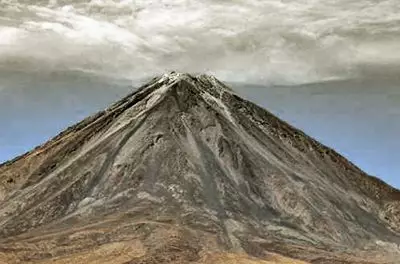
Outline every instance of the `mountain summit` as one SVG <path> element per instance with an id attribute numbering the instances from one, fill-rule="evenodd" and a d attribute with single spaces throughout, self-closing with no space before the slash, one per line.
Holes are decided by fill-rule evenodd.
<path id="1" fill-rule="evenodd" d="M 182 74 L 174 72 L 154 79 L 107 109 L 69 128 L 45 144 L 26 154 L 0 166 L 0 263 L 177 263 L 396 263 L 400 258 L 400 192 L 374 177 L 368 175 L 334 151 L 318 142 L 256 105 L 239 97 L 228 87 L 212 76 Z"/>

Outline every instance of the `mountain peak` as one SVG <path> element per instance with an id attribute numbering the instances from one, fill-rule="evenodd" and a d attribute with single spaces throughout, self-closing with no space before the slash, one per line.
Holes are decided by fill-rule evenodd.
<path id="1" fill-rule="evenodd" d="M 208 90 L 211 89 L 219 91 L 226 91 L 233 92 L 233 90 L 220 81 L 215 77 L 211 75 L 202 74 L 196 75 L 191 74 L 187 73 L 178 73 L 174 71 L 163 75 L 159 77 L 155 77 L 153 80 L 154 83 L 159 84 L 172 86 L 183 82 L 195 87 L 198 89 L 204 89 Z M 149 86 L 148 84 L 143 87 Z"/>
<path id="2" fill-rule="evenodd" d="M 172 72 L 152 80 L 105 110 L 76 124 L 45 144 L 11 162 L 0 165 L 0 245 L 11 254 L 0 255 L 8 263 L 31 260 L 54 261 L 61 258 L 73 263 L 87 253 L 97 264 L 107 254 L 107 249 L 116 247 L 122 255 L 130 257 L 115 263 L 214 263 L 203 259 L 202 255 L 212 252 L 230 252 L 265 261 L 272 252 L 319 263 L 328 263 L 331 259 L 343 263 L 360 263 L 366 256 L 376 262 L 397 260 L 400 254 L 400 206 L 399 191 L 367 175 L 343 157 L 258 106 L 239 97 L 227 86 L 212 76 L 186 74 Z"/>
<path id="3" fill-rule="evenodd" d="M 198 90 L 208 91 L 212 90 L 222 92 L 233 92 L 233 90 L 220 81 L 215 77 L 211 75 L 202 74 L 196 75 L 185 73 L 170 72 L 170 73 L 162 75 L 161 77 L 157 77 L 152 80 L 158 84 L 162 84 L 162 87 L 166 86 L 173 86 L 182 83 L 186 83 L 193 87 L 194 87 Z"/>
<path id="4" fill-rule="evenodd" d="M 168 80 L 166 81 L 172 82 L 177 81 L 190 80 L 194 78 L 195 77 L 188 73 L 183 73 L 172 71 L 171 72 L 164 74 L 160 77 L 158 77 L 158 78 L 160 82 L 164 81 Z"/>
<path id="5" fill-rule="evenodd" d="M 171 72 L 164 74 L 160 77 L 153 78 L 161 82 L 167 81 L 168 82 L 173 82 L 178 81 L 176 82 L 185 81 L 190 81 L 188 82 L 195 81 L 200 81 L 209 82 L 213 84 L 218 84 L 218 86 L 221 86 L 229 89 L 231 89 L 227 87 L 222 83 L 214 76 L 213 75 L 201 74 L 196 75 L 194 74 L 171 71 Z"/>

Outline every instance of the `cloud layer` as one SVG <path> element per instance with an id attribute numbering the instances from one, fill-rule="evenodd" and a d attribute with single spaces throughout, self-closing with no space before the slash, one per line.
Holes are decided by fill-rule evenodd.
<path id="1" fill-rule="evenodd" d="M 383 65 L 391 68 L 400 63 L 400 54 L 396 45 L 400 40 L 399 32 L 400 22 L 400 2 L 393 0 L 382 1 L 314 0 L 271 0 L 201 1 L 197 0 L 141 1 L 127 0 L 123 1 L 103 0 L 85 1 L 53 0 L 36 2 L 21 0 L 7 0 L 0 5 L 0 67 L 45 71 L 64 70 L 76 70 L 135 79 L 171 70 L 212 73 L 225 80 L 258 83 L 291 84 L 346 78 L 372 73 L 381 74 Z"/>

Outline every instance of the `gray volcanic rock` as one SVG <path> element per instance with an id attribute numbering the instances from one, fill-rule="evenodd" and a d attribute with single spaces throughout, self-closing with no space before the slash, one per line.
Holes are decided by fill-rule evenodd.
<path id="1" fill-rule="evenodd" d="M 207 252 L 230 252 L 266 260 L 274 252 L 316 263 L 395 263 L 400 257 L 400 192 L 377 179 L 367 175 L 333 150 L 326 147 L 259 107 L 239 97 L 229 88 L 212 76 L 171 73 L 155 79 L 105 110 L 68 129 L 44 145 L 0 167 L 0 259 L 8 263 L 34 261 L 60 263 L 142 263 L 220 263 L 207 257 Z M 257 263 L 253 262 L 229 262 L 225 263 Z"/>

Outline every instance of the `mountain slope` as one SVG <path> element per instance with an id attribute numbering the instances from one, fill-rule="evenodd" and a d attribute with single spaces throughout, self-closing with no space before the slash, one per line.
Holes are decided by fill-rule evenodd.
<path id="1" fill-rule="evenodd" d="M 0 250 L 7 261 L 44 261 L 79 256 L 74 259 L 98 252 L 105 263 L 104 255 L 116 255 L 110 261 L 117 263 L 180 263 L 199 262 L 215 263 L 205 258 L 209 252 L 231 252 L 249 261 L 253 258 L 266 261 L 275 252 L 316 263 L 368 263 L 361 260 L 368 259 L 373 262 L 394 262 L 400 255 L 400 205 L 400 192 L 377 179 L 369 176 L 335 152 L 319 143 L 261 108 L 239 97 L 229 88 L 211 76 L 170 73 L 150 82 L 104 111 L 77 124 L 42 146 L 0 167 Z"/>

